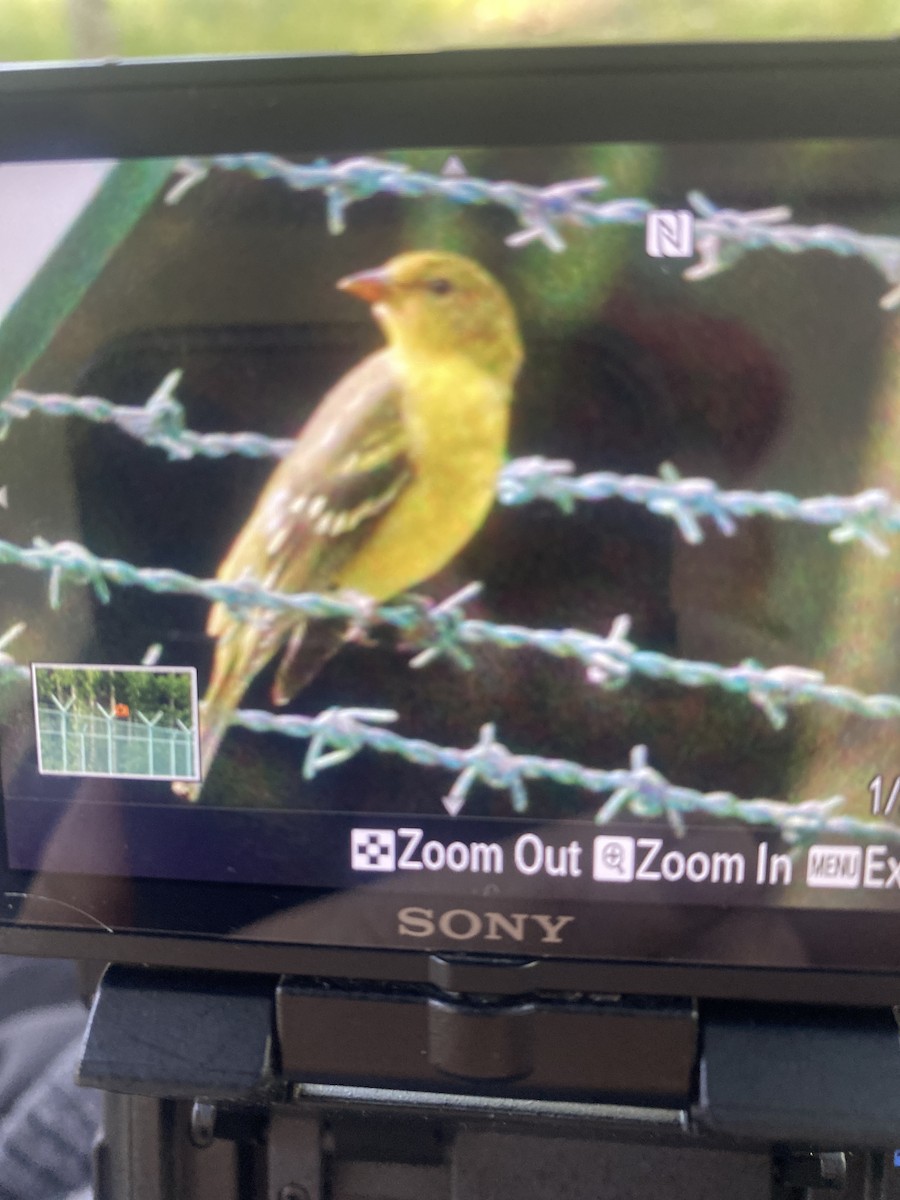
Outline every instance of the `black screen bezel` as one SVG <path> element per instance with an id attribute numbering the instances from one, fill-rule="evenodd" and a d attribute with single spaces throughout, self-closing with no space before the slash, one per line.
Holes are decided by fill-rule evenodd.
<path id="1" fill-rule="evenodd" d="M 411 56 L 283 58 L 121 63 L 0 69 L 0 158 L 8 161 L 205 154 L 259 150 L 300 153 L 372 151 L 393 146 L 527 145 L 588 142 L 732 141 L 814 137 L 888 137 L 900 135 L 900 50 L 895 44 L 825 43 L 626 47 L 444 52 Z M 803 970 L 760 968 L 749 962 L 716 963 L 703 955 L 703 929 L 723 914 L 721 909 L 694 907 L 687 918 L 697 931 L 698 962 L 607 960 L 540 959 L 526 971 L 530 987 L 824 1002 L 884 1004 L 900 1001 L 900 917 L 881 912 L 755 911 L 760 924 L 786 920 L 815 955 Z M 131 880 L 143 928 L 163 929 L 174 898 L 195 916 L 193 932 L 166 935 L 10 924 L 0 927 L 0 951 L 233 970 L 295 973 L 420 982 L 432 978 L 436 959 L 422 952 L 254 943 L 230 937 L 248 906 L 278 907 L 313 897 L 309 889 L 280 889 Z M 11 920 L 19 897 L 31 887 L 31 874 L 0 869 Z M 637 905 L 616 905 L 618 925 L 635 930 L 653 914 Z M 56 894 L 77 893 L 80 882 L 58 875 Z"/>

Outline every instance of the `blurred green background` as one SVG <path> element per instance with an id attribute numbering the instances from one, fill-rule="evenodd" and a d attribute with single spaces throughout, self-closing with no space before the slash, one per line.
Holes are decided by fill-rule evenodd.
<path id="1" fill-rule="evenodd" d="M 818 0 L 698 0 L 677 5 L 671 0 L 470 0 L 343 0 L 324 5 L 295 0 L 0 0 L 0 62 L 116 55 L 141 56 L 277 52 L 391 52 L 470 46 L 685 40 L 781 39 L 892 36 L 900 30 L 900 0 Z"/>

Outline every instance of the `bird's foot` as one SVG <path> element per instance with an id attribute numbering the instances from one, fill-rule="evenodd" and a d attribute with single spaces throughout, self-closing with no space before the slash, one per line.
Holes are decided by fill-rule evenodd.
<path id="1" fill-rule="evenodd" d="M 343 637 L 345 643 L 371 648 L 378 644 L 371 630 L 378 622 L 377 610 L 378 605 L 372 598 L 351 589 L 342 589 L 335 593 L 335 598 L 346 604 L 349 610 L 347 617 L 346 631 Z"/>
<path id="2" fill-rule="evenodd" d="M 397 626 L 397 649 L 408 652 L 419 650 L 430 641 L 433 625 L 432 614 L 435 609 L 435 602 L 432 597 L 421 593 L 408 592 L 398 596 L 391 605 L 404 614 L 403 624 Z"/>
<path id="3" fill-rule="evenodd" d="M 348 628 L 344 638 L 345 643 L 363 647 L 364 648 L 374 648 L 379 644 L 377 639 L 364 624 L 354 622 Z"/>
<path id="4" fill-rule="evenodd" d="M 181 781 L 172 782 L 172 790 L 174 794 L 187 801 L 193 803 L 198 801 L 202 785 L 198 783 L 192 783 Z"/>
<path id="5" fill-rule="evenodd" d="M 471 583 L 438 604 L 429 597 L 415 593 L 404 595 L 398 603 L 410 610 L 409 621 L 403 624 L 400 642 L 401 648 L 416 652 L 410 664 L 415 668 L 424 667 L 439 657 L 448 656 L 464 669 L 470 669 L 473 665 L 471 657 L 463 646 L 461 631 L 466 618 L 465 604 L 480 592 L 481 584 Z"/>

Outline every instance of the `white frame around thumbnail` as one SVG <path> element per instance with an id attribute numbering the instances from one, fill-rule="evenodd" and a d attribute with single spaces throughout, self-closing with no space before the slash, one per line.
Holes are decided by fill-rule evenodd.
<path id="1" fill-rule="evenodd" d="M 121 779 L 154 782 L 200 782 L 202 778 L 200 758 L 198 683 L 196 668 L 187 666 L 145 666 L 93 663 L 40 663 L 32 662 L 31 667 L 32 697 L 36 747 L 39 773 L 44 776 L 105 779 Z M 129 773 L 50 769 L 43 766 L 41 743 L 41 723 L 37 687 L 37 674 L 39 670 L 100 671 L 112 673 L 173 674 L 189 675 L 191 683 L 191 744 L 195 774 L 133 774 Z"/>

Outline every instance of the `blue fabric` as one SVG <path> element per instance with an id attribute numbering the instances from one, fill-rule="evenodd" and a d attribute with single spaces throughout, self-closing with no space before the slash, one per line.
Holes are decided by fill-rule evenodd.
<path id="1" fill-rule="evenodd" d="M 78 997 L 75 971 L 70 963 L 0 957 L 0 1200 L 90 1200 L 91 1149 L 101 1122 L 101 1093 L 76 1086 L 75 1076 L 86 1019 L 85 1008 Z"/>

